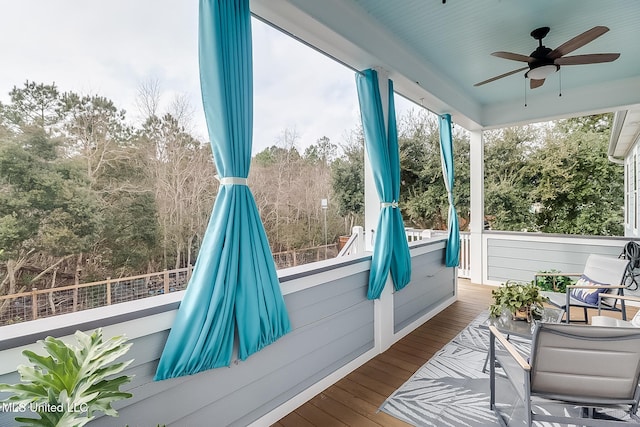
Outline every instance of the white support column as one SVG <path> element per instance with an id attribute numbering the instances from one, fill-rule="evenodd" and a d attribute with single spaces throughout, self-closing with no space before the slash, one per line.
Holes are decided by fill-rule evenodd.
<path id="1" fill-rule="evenodd" d="M 393 303 L 394 299 L 393 286 L 393 282 L 389 274 L 380 297 L 374 304 L 375 320 L 375 340 L 379 353 L 381 353 L 389 349 L 394 342 L 394 308 Z"/>
<path id="2" fill-rule="evenodd" d="M 484 259 L 483 242 L 484 220 L 484 147 L 483 134 L 481 130 L 470 131 L 470 231 L 470 278 L 473 283 L 483 284 L 484 272 Z"/>
<path id="3" fill-rule="evenodd" d="M 378 351 L 382 352 L 389 348 L 393 343 L 393 296 L 392 281 L 390 276 L 388 276 L 383 290 L 379 299 L 374 302 L 375 320 L 375 340 Z M 367 251 L 372 251 L 375 237 L 380 209 L 380 202 L 373 177 L 372 169 L 365 146 L 365 156 L 364 160 L 365 174 L 365 247 Z M 385 128 L 386 129 L 388 125 L 388 109 L 389 97 L 388 72 L 380 67 L 374 67 L 378 75 L 378 81 L 380 92 Z"/>

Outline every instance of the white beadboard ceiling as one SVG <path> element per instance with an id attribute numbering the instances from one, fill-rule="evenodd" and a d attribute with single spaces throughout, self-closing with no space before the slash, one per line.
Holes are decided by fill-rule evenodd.
<path id="1" fill-rule="evenodd" d="M 469 129 L 483 129 L 600 112 L 631 109 L 640 107 L 640 0 L 446 0 L 446 5 L 440 0 L 251 0 L 252 12 L 357 70 L 377 65 L 388 71 L 398 92 L 437 113 L 452 113 L 455 122 Z M 530 34 L 531 30 L 547 25 L 551 30 L 542 43 L 551 49 L 595 26 L 608 26 L 610 31 L 570 55 L 617 52 L 622 56 L 612 63 L 566 66 L 548 78 L 543 87 L 530 90 L 522 72 L 479 87 L 472 85 L 489 78 L 527 65 L 491 56 L 493 51 L 506 51 L 528 55 L 538 46 Z"/>

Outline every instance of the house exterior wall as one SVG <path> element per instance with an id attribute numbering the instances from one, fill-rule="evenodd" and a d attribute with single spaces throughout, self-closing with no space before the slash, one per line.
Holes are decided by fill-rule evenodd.
<path id="1" fill-rule="evenodd" d="M 129 425 L 134 426 L 166 425 L 171 426 L 197 425 L 226 426 L 269 425 L 378 354 L 375 330 L 378 301 L 370 301 L 366 297 L 371 256 L 356 255 L 283 270 L 278 272 L 293 331 L 244 361 L 234 360 L 229 367 L 215 369 L 190 376 L 156 382 L 152 379 L 180 300 L 179 292 L 145 300 L 120 304 L 0 328 L 0 382 L 17 383 L 19 379 L 16 370 L 17 365 L 27 361 L 20 354 L 24 348 L 40 351 L 34 342 L 47 336 L 69 337 L 77 329 L 88 331 L 102 326 L 106 337 L 125 333 L 134 344 L 126 357 L 135 359 L 125 374 L 134 375 L 132 382 L 121 388 L 132 393 L 134 397 L 113 405 L 119 410 L 120 418 L 101 417 L 91 422 L 91 426 Z M 444 287 L 443 295 L 451 295 L 455 286 L 455 269 L 444 267 L 444 245 L 441 238 L 411 246 L 412 260 L 416 275 L 411 284 L 394 295 L 399 298 L 406 292 L 419 294 Z M 400 323 L 404 324 L 420 315 L 431 316 L 454 300 L 445 301 L 440 294 L 433 296 L 440 304 L 436 306 L 424 294 L 418 304 L 401 303 L 397 305 L 404 318 Z M 0 412 L 0 426 L 14 426 L 13 418 L 19 414 Z M 401 331 L 398 338 L 411 331 Z"/>
<path id="2" fill-rule="evenodd" d="M 640 213 L 640 195 L 639 191 L 640 183 L 640 147 L 636 142 L 625 158 L 624 163 L 624 180 L 625 202 L 625 212 L 624 216 L 625 220 L 624 229 L 625 236 L 630 237 L 640 237 L 639 229 Z"/>

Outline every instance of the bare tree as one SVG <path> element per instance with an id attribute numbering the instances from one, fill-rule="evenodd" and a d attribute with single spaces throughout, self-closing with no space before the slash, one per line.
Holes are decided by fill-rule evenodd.
<path id="1" fill-rule="evenodd" d="M 179 96 L 171 105 L 171 111 L 159 117 L 155 115 L 149 116 L 145 122 L 141 136 L 142 144 L 147 147 L 146 170 L 155 188 L 155 197 L 163 243 L 163 265 L 166 269 L 171 262 L 176 269 L 192 262 L 194 252 L 199 246 L 207 225 L 217 190 L 217 185 L 214 178 L 215 172 L 210 147 L 195 138 L 189 131 L 188 127 L 192 120 L 194 110 L 189 103 L 186 96 Z"/>
<path id="2" fill-rule="evenodd" d="M 193 133 L 193 118 L 195 113 L 195 109 L 191 103 L 187 94 L 177 94 L 174 98 L 169 107 L 169 113 L 179 122 L 186 132 Z"/>
<path id="3" fill-rule="evenodd" d="M 132 131 L 125 121 L 125 111 L 117 109 L 111 100 L 97 95 L 80 95 L 69 92 L 62 95 L 62 107 L 65 117 L 63 128 L 69 156 L 76 156 L 82 158 L 85 163 L 87 176 L 94 187 L 101 171 L 109 164 L 129 157 L 125 147 L 125 142 L 129 139 Z"/>
<path id="4" fill-rule="evenodd" d="M 321 199 L 332 199 L 330 160 L 327 155 L 318 155 L 320 149 L 326 150 L 330 144 L 327 138 L 321 138 L 316 145 L 305 151 L 305 156 L 301 156 L 297 148 L 300 137 L 294 128 L 283 131 L 275 145 L 259 153 L 255 156 L 250 177 L 250 184 L 273 251 L 277 252 L 324 244 L 324 213 L 321 208 Z M 338 218 L 335 209 L 333 215 L 328 211 L 328 224 L 331 231 L 332 217 Z M 328 234 L 328 241 L 333 241 L 334 231 Z"/>
<path id="5" fill-rule="evenodd" d="M 161 87 L 159 79 L 155 77 L 149 77 L 141 82 L 138 88 L 137 93 L 136 104 L 139 114 L 144 118 L 146 118 L 159 115 L 159 107 L 161 96 Z"/>

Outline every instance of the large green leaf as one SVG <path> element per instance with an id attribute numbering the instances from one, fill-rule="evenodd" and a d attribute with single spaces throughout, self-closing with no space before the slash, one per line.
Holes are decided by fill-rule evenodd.
<path id="1" fill-rule="evenodd" d="M 13 394 L 5 401 L 17 404 L 32 405 L 40 419 L 16 417 L 16 421 L 24 426 L 81 427 L 94 418 L 97 411 L 102 412 L 108 416 L 118 416 L 117 411 L 111 406 L 114 402 L 129 398 L 132 394 L 120 391 L 120 387 L 131 380 L 130 376 L 112 377 L 125 369 L 133 361 L 115 362 L 132 347 L 125 337 L 114 337 L 103 342 L 102 331 L 99 329 L 88 335 L 79 331 L 75 335 L 78 346 L 69 345 L 56 338 L 48 337 L 40 342 L 48 355 L 44 356 L 28 350 L 22 352 L 33 366 L 20 365 L 17 369 L 21 377 L 22 384 L 0 384 L 0 391 Z M 60 411 L 50 410 L 61 405 L 66 410 Z"/>

